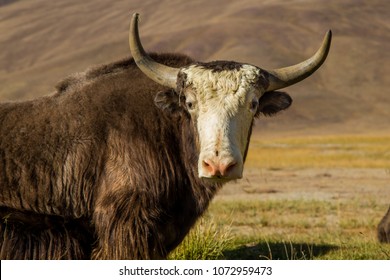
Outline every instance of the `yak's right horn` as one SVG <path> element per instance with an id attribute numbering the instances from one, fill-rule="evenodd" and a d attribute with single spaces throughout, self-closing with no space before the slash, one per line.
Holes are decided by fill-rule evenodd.
<path id="1" fill-rule="evenodd" d="M 134 13 L 131 21 L 129 33 L 129 40 L 130 50 L 135 62 L 142 72 L 146 75 L 151 79 L 160 84 L 166 86 L 170 88 L 176 88 L 176 82 L 179 69 L 171 67 L 158 63 L 148 56 L 144 50 L 140 41 L 138 29 L 138 19 L 139 15 L 138 13 Z"/>

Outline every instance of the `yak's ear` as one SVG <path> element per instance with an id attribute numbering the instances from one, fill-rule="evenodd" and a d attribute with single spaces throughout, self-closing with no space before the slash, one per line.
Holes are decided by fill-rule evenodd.
<path id="1" fill-rule="evenodd" d="M 180 104 L 180 98 L 178 94 L 173 90 L 169 90 L 165 91 L 162 91 L 157 93 L 154 100 L 156 106 L 162 110 L 167 112 L 169 113 L 173 113 L 177 112 L 182 109 L 181 105 Z"/>
<path id="2" fill-rule="evenodd" d="M 288 108 L 291 104 L 292 103 L 292 99 L 287 93 L 275 91 L 271 91 L 273 92 L 267 92 L 263 94 L 259 100 L 259 104 L 258 109 L 256 115 L 257 116 L 261 113 L 267 116 L 270 116 L 275 114 L 282 110 L 284 110 Z"/>

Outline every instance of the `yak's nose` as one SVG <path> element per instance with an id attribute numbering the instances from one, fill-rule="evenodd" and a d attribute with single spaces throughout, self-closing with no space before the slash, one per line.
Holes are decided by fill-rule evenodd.
<path id="1" fill-rule="evenodd" d="M 222 161 L 217 159 L 204 159 L 202 162 L 202 167 L 201 174 L 202 172 L 202 177 L 211 178 L 217 177 L 218 178 L 233 179 L 237 179 L 242 177 L 241 175 L 242 171 L 238 164 L 237 163 L 234 159 L 230 159 L 226 161 Z"/>

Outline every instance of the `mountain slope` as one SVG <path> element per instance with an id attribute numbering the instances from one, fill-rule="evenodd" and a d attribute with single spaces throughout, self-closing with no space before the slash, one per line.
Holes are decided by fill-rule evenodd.
<path id="1" fill-rule="evenodd" d="M 83 71 L 89 66 L 108 62 L 129 56 L 127 37 L 131 14 L 136 11 L 141 14 L 140 30 L 144 46 L 148 51 L 183 52 L 201 61 L 220 60 L 233 60 L 251 63 L 266 69 L 278 68 L 299 62 L 311 56 L 319 46 L 326 31 L 331 28 L 334 36 L 329 57 L 321 69 L 305 81 L 286 90 L 294 99 L 293 106 L 286 112 L 274 118 L 267 118 L 257 124 L 256 129 L 264 133 L 270 131 L 292 133 L 353 133 L 390 132 L 389 56 L 390 42 L 390 2 L 383 0 L 312 1 L 308 0 L 284 1 L 280 0 L 266 1 L 249 0 L 237 1 L 209 0 L 189 1 L 137 1 L 86 1 L 64 0 L 6 1 L 2 0 L 0 6 L 0 100 L 21 100 L 49 94 L 59 80 L 74 72 Z"/>

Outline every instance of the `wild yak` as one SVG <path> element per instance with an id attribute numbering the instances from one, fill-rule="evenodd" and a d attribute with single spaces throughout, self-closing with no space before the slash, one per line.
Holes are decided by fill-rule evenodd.
<path id="1" fill-rule="evenodd" d="M 267 71 L 252 65 L 229 61 L 199 62 L 181 54 L 146 54 L 140 42 L 138 31 L 138 14 L 134 14 L 130 26 L 129 40 L 132 58 L 90 69 L 83 73 L 74 74 L 58 84 L 54 94 L 29 101 L 1 103 L 0 108 L 0 236 L 0 259 L 163 259 L 180 243 L 198 218 L 203 214 L 217 190 L 230 180 L 241 178 L 254 120 L 259 115 L 272 115 L 289 107 L 292 101 L 287 93 L 275 91 L 301 81 L 318 69 L 325 60 L 330 47 L 331 31 L 327 33 L 319 50 L 309 59 L 293 66 Z"/>
<path id="2" fill-rule="evenodd" d="M 388 210 L 378 225 L 378 240 L 383 243 L 390 243 L 390 206 Z"/>

